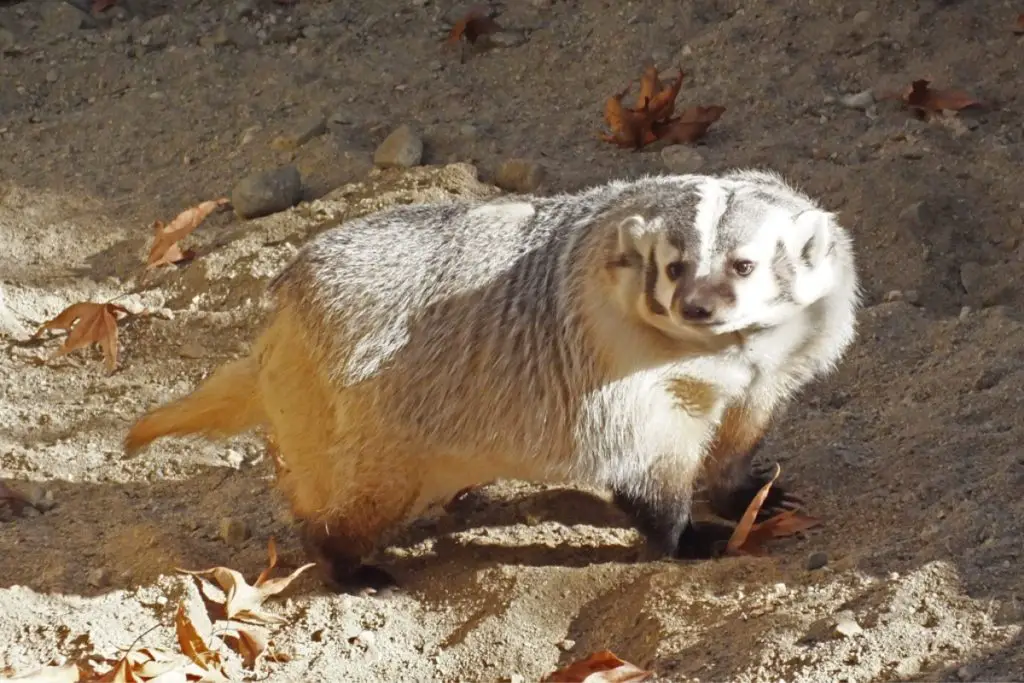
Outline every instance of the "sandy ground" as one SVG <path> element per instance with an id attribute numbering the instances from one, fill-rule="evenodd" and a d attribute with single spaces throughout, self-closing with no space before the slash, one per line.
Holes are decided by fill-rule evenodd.
<path id="1" fill-rule="evenodd" d="M 272 535 L 286 557 L 298 558 L 298 544 L 273 485 L 273 468 L 255 435 L 216 444 L 187 440 L 161 442 L 138 458 L 125 459 L 118 445 L 130 420 L 148 407 L 192 388 L 210 369 L 243 350 L 260 322 L 263 284 L 311 231 L 392 203 L 492 195 L 495 169 L 508 157 L 525 157 L 548 169 L 542 193 L 667 168 L 658 150 L 623 151 L 596 140 L 604 99 L 638 76 L 645 58 L 688 72 L 680 103 L 726 105 L 726 114 L 684 162 L 706 172 L 747 165 L 771 165 L 836 210 L 855 235 L 867 300 L 858 341 L 837 374 L 807 390 L 772 434 L 766 453 L 825 524 L 803 537 L 778 543 L 770 556 L 696 563 L 640 562 L 641 539 L 609 504 L 588 492 L 504 483 L 475 492 L 450 516 L 422 522 L 388 550 L 387 563 L 404 588 L 388 596 L 335 596 L 304 575 L 270 608 L 290 620 L 273 637 L 293 661 L 261 664 L 252 678 L 279 681 L 535 681 L 556 667 L 605 648 L 672 681 L 765 681 L 1024 680 L 1024 495 L 1024 296 L 1024 186 L 1019 65 L 1023 39 L 1011 32 L 1020 7 L 997 1 L 888 3 L 691 1 L 687 2 L 509 1 L 498 19 L 522 39 L 464 59 L 440 48 L 452 6 L 431 0 L 169 2 L 123 0 L 90 29 L 61 1 L 0 4 L 0 431 L 0 478 L 37 500 L 39 509 L 0 509 L 0 673 L 9 675 L 95 653 L 111 657 L 153 625 L 143 644 L 172 646 L 171 619 L 178 599 L 197 600 L 195 585 L 174 568 L 235 567 L 252 579 L 263 566 Z M 215 214 L 189 239 L 200 255 L 190 264 L 141 279 L 152 224 L 204 199 L 225 195 L 243 175 L 290 162 L 303 172 L 305 204 L 253 222 Z M 36 326 L 73 302 L 114 298 L 136 313 L 120 325 L 120 367 L 107 376 L 98 352 L 80 352 L 46 367 L 33 363 L 60 343 L 23 344 Z M 986 102 L 985 108 L 923 123 L 891 103 L 842 98 L 867 90 L 901 89 L 918 77 L 966 90 Z M 371 173 L 374 148 L 401 123 L 413 124 L 425 140 L 425 168 Z M 325 118 L 324 133 L 290 151 L 272 143 L 313 116 Z M 225 523 L 247 532 L 229 544 L 220 537 Z"/>

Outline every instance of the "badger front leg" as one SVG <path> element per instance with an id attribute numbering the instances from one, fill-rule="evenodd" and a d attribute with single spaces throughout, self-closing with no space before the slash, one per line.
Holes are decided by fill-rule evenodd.
<path id="1" fill-rule="evenodd" d="M 616 505 L 632 517 L 638 529 L 666 556 L 677 558 L 710 558 L 720 554 L 732 532 L 732 526 L 710 522 L 694 522 L 692 515 L 694 482 L 699 466 L 697 458 L 664 456 L 655 461 L 637 481 L 619 483 L 613 486 L 613 499 Z"/>
<path id="2" fill-rule="evenodd" d="M 703 465 L 703 479 L 706 484 L 709 504 L 716 514 L 726 519 L 738 521 L 760 489 L 772 477 L 772 468 L 753 468 L 753 459 L 761 446 L 770 421 L 771 413 L 744 404 L 728 408 Z M 803 503 L 801 498 L 788 492 L 784 486 L 776 483 L 769 492 L 758 515 L 760 521 L 787 509 L 800 508 Z"/>

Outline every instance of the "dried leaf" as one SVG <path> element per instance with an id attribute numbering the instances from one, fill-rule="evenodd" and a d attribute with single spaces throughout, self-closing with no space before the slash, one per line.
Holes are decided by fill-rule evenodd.
<path id="1" fill-rule="evenodd" d="M 671 144 L 692 143 L 704 136 L 711 125 L 718 120 L 725 111 L 725 107 L 716 105 L 706 107 L 698 106 L 686 110 L 678 117 L 654 125 L 654 131 L 658 140 Z"/>
<path id="2" fill-rule="evenodd" d="M 240 572 L 224 567 L 217 567 L 200 571 L 178 570 L 199 577 L 211 577 L 225 592 L 224 600 L 225 618 L 257 624 L 286 623 L 286 619 L 259 609 L 266 599 L 283 591 L 304 571 L 314 566 L 316 563 L 309 563 L 300 567 L 285 577 L 269 578 L 269 572 L 276 565 L 277 559 L 275 543 L 271 540 L 268 545 L 268 553 L 270 557 L 270 566 L 260 574 L 254 585 L 248 584 Z M 217 602 L 214 596 L 207 594 L 208 599 Z"/>
<path id="3" fill-rule="evenodd" d="M 182 652 L 188 658 L 206 671 L 217 670 L 221 668 L 221 661 L 220 654 L 211 650 L 204 639 L 196 628 L 193 621 L 186 611 L 185 603 L 183 601 L 178 603 L 178 607 L 175 617 L 175 627 L 177 639 Z"/>
<path id="4" fill-rule="evenodd" d="M 765 547 L 770 540 L 789 536 L 819 525 L 821 520 L 799 513 L 795 510 L 787 510 L 752 526 L 742 549 L 746 554 L 759 555 L 766 553 Z"/>
<path id="5" fill-rule="evenodd" d="M 646 67 L 642 75 L 640 83 L 640 91 L 634 109 L 642 109 L 646 103 L 651 102 L 662 89 L 662 85 L 659 79 L 658 71 L 655 65 L 651 64 Z"/>
<path id="6" fill-rule="evenodd" d="M 652 676 L 654 672 L 644 670 L 619 658 L 607 649 L 593 654 L 584 659 L 573 663 L 567 667 L 557 670 L 544 679 L 543 683 L 629 683 L 643 681 Z"/>
<path id="7" fill-rule="evenodd" d="M 229 198 L 218 198 L 220 199 L 206 201 L 183 211 L 169 224 L 165 225 L 159 220 L 154 223 L 154 239 L 147 260 L 147 270 L 163 265 L 169 265 L 191 257 L 191 252 L 183 251 L 177 243 L 193 231 L 213 212 L 223 206 L 229 204 Z"/>
<path id="8" fill-rule="evenodd" d="M 776 462 L 773 474 L 769 480 L 764 484 L 751 501 L 744 514 L 735 528 L 726 546 L 726 554 L 737 554 L 742 550 L 755 523 L 758 513 L 763 505 L 772 486 L 781 472 L 781 468 Z"/>
<path id="9" fill-rule="evenodd" d="M 1012 32 L 1016 35 L 1024 35 L 1024 13 L 1018 15 L 1015 27 Z"/>
<path id="10" fill-rule="evenodd" d="M 49 357 L 48 361 L 95 343 L 99 344 L 104 353 L 107 369 L 112 372 L 116 368 L 117 358 L 117 313 L 129 314 L 128 310 L 119 305 L 111 303 L 80 302 L 66 308 L 54 318 L 42 324 L 32 337 L 37 338 L 44 330 L 70 330 L 61 347 Z"/>
<path id="11" fill-rule="evenodd" d="M 33 672 L 23 675 L 0 679 L 7 681 L 17 681 L 21 683 L 75 683 L 82 680 L 83 673 L 77 665 L 73 664 L 62 666 L 47 666 Z"/>
<path id="12" fill-rule="evenodd" d="M 903 101 L 911 108 L 923 112 L 939 112 L 943 110 L 958 111 L 967 107 L 979 105 L 982 103 L 962 91 L 950 90 L 936 90 L 929 87 L 930 80 L 920 79 L 913 82 L 903 95 Z"/>
<path id="13" fill-rule="evenodd" d="M 268 650 L 268 636 L 264 631 L 254 628 L 250 629 L 238 628 L 223 633 L 221 637 L 242 656 L 244 666 L 250 670 L 254 668 L 257 661 Z"/>
<path id="14" fill-rule="evenodd" d="M 653 120 L 660 122 L 665 120 L 671 117 L 674 111 L 674 104 L 682 85 L 685 74 L 681 67 L 679 67 L 679 72 L 676 79 L 669 87 L 659 90 L 654 98 L 651 99 L 649 103 L 650 114 Z"/>
<path id="15" fill-rule="evenodd" d="M 637 149 L 656 140 L 655 136 L 651 128 L 651 121 L 649 111 L 645 108 L 639 111 L 627 108 L 622 103 L 622 99 L 630 89 L 630 83 L 623 91 L 612 96 L 606 101 L 605 110 L 605 120 L 612 131 L 611 135 L 601 134 L 601 139 L 618 145 L 622 147 L 630 147 Z"/>
<path id="16" fill-rule="evenodd" d="M 446 41 L 448 45 L 453 45 L 463 38 L 470 43 L 474 43 L 481 36 L 503 30 L 491 15 L 490 9 L 485 5 L 478 4 L 469 8 L 464 16 L 452 28 Z"/>
<path id="17" fill-rule="evenodd" d="M 117 662 L 114 668 L 102 675 L 92 680 L 96 683 L 143 683 L 143 679 L 139 678 L 132 670 L 132 668 L 127 658 L 123 658 Z"/>

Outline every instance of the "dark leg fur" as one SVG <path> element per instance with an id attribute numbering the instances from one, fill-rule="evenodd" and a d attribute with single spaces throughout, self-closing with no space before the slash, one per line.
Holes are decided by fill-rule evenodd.
<path id="1" fill-rule="evenodd" d="M 316 562 L 326 586 L 335 592 L 356 594 L 364 592 L 368 589 L 378 591 L 396 586 L 396 580 L 386 571 L 376 566 L 364 564 L 361 558 L 371 550 L 357 540 L 338 532 L 332 533 L 328 525 L 321 521 L 306 521 L 301 523 L 301 536 L 303 545 L 311 560 Z"/>
<path id="2" fill-rule="evenodd" d="M 713 511 L 722 518 L 736 521 L 740 520 L 750 503 L 762 486 L 770 480 L 774 467 L 753 467 L 753 459 L 762 446 L 763 441 L 758 441 L 747 453 L 730 458 L 726 466 L 718 470 L 716 480 L 709 483 L 709 502 Z M 772 487 L 758 515 L 757 521 L 761 521 L 789 509 L 796 509 L 803 506 L 802 498 L 788 492 L 785 487 L 776 482 Z"/>
<path id="3" fill-rule="evenodd" d="M 691 501 L 688 497 L 657 505 L 632 495 L 616 490 L 613 494 L 614 503 L 634 519 L 638 529 L 654 544 L 658 546 L 668 557 L 691 559 L 708 559 L 721 554 L 732 532 L 732 526 L 714 523 L 695 523 L 691 518 Z"/>

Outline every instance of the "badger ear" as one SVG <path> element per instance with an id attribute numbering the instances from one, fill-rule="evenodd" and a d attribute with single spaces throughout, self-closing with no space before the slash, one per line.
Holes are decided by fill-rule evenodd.
<path id="1" fill-rule="evenodd" d="M 634 214 L 622 220 L 618 226 L 618 247 L 620 255 L 636 252 L 644 255 L 648 250 L 647 245 L 653 232 L 644 217 L 638 214 Z"/>
<path id="2" fill-rule="evenodd" d="M 819 267 L 824 261 L 832 246 L 832 229 L 836 218 L 833 213 L 818 209 L 810 209 L 802 212 L 796 216 L 795 221 L 793 239 L 791 243 L 791 254 L 793 258 L 798 259 L 802 265 L 813 270 Z"/>
<path id="3" fill-rule="evenodd" d="M 793 298 L 798 304 L 809 305 L 824 296 L 833 287 L 835 275 L 833 265 L 827 258 L 833 246 L 833 228 L 835 220 L 833 213 L 815 209 L 802 212 L 795 218 L 793 234 L 789 242 L 791 258 L 795 267 L 795 277 L 793 283 Z"/>

